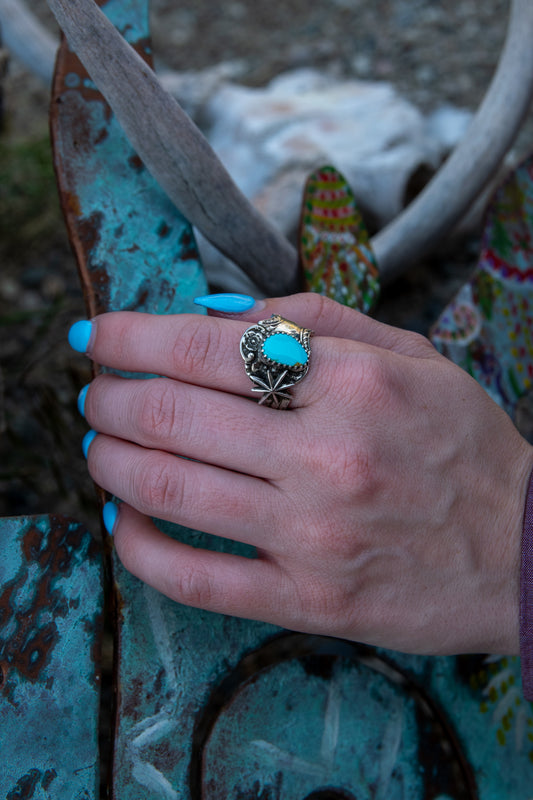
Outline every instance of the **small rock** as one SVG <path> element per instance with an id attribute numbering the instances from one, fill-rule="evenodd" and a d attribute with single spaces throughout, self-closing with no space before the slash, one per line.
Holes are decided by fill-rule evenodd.
<path id="1" fill-rule="evenodd" d="M 27 311 L 38 311 L 45 307 L 45 301 L 37 291 L 31 290 L 25 290 L 22 294 L 19 305 L 22 310 Z"/>
<path id="2" fill-rule="evenodd" d="M 0 278 L 0 296 L 5 302 L 12 303 L 17 301 L 21 293 L 21 287 L 18 281 L 11 276 L 7 275 Z"/>
<path id="3" fill-rule="evenodd" d="M 40 287 L 42 295 L 48 300 L 53 300 L 65 294 L 66 288 L 65 280 L 59 274 L 48 274 L 43 280 Z"/>

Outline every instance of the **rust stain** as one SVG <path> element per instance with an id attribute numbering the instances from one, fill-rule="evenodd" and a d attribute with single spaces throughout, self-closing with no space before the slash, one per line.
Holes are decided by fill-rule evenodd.
<path id="1" fill-rule="evenodd" d="M 92 214 L 88 217 L 79 220 L 77 224 L 77 231 L 80 242 L 87 257 L 90 255 L 97 245 L 100 239 L 100 230 L 104 216 L 102 211 Z"/>
<path id="2" fill-rule="evenodd" d="M 49 789 L 53 781 L 57 776 L 56 769 L 51 769 L 47 770 L 43 773 L 38 769 L 34 768 L 20 778 L 17 783 L 6 796 L 6 800 L 29 800 L 34 796 L 39 784 L 45 791 Z"/>
<path id="3" fill-rule="evenodd" d="M 64 206 L 67 212 L 76 216 L 81 216 L 81 207 L 80 202 L 78 197 L 75 193 L 71 192 L 65 192 L 63 196 Z"/>
<path id="4" fill-rule="evenodd" d="M 25 800 L 33 797 L 38 783 L 41 776 L 40 770 L 36 769 L 31 769 L 28 773 L 21 777 L 14 788 L 6 795 L 6 800 Z"/>
<path id="5" fill-rule="evenodd" d="M 9 621 L 14 629 L 10 636 L 0 641 L 0 661 L 2 668 L 1 692 L 9 698 L 11 690 L 10 683 L 6 678 L 13 669 L 30 682 L 38 681 L 59 639 L 56 619 L 67 616 L 69 608 L 68 600 L 55 586 L 56 578 L 70 575 L 75 564 L 73 553 L 82 546 L 86 534 L 80 526 L 73 526 L 65 519 L 53 516 L 49 532 L 45 534 L 36 526 L 30 527 L 22 539 L 21 550 L 24 560 L 16 577 L 4 584 L 0 599 L 0 622 L 4 625 Z M 38 564 L 40 568 L 38 579 L 31 585 L 30 564 Z M 97 553 L 95 542 L 90 543 L 88 557 L 93 559 Z M 20 602 L 19 598 L 26 589 L 30 602 Z M 41 619 L 43 611 L 47 611 L 47 620 L 43 623 Z"/>
<path id="6" fill-rule="evenodd" d="M 167 313 L 172 308 L 176 294 L 176 286 L 170 283 L 167 279 L 161 280 L 159 293 L 161 298 L 166 297 L 167 301 L 166 309 Z"/>
<path id="7" fill-rule="evenodd" d="M 140 172 L 145 169 L 143 161 L 136 153 L 128 158 L 128 165 L 137 172 Z"/>
<path id="8" fill-rule="evenodd" d="M 184 261 L 187 260 L 198 260 L 198 252 L 195 238 L 191 230 L 186 228 L 183 233 L 179 241 L 180 249 L 180 260 Z"/>
<path id="9" fill-rule="evenodd" d="M 108 129 L 104 127 L 102 127 L 98 133 L 96 135 L 95 139 L 95 143 L 96 145 L 100 144 L 108 138 L 109 134 Z"/>
<path id="10" fill-rule="evenodd" d="M 161 238 L 165 238 L 169 236 L 172 230 L 172 228 L 164 221 L 162 221 L 159 226 L 157 230 L 157 235 Z"/>

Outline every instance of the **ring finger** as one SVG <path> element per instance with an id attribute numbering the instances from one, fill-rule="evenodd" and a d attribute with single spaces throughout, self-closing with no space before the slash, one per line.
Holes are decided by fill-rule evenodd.
<path id="1" fill-rule="evenodd" d="M 243 322 L 193 315 L 160 316 L 133 312 L 111 312 L 95 318 L 89 325 L 91 332 L 85 352 L 99 364 L 121 371 L 157 374 L 188 383 L 248 397 L 259 388 L 247 376 L 239 350 L 239 341 L 248 326 Z M 345 361 L 346 346 L 353 352 L 362 348 L 356 343 L 336 338 L 334 349 L 327 338 L 317 337 L 313 339 L 310 375 L 295 387 L 293 393 L 295 400 L 292 405 L 305 406 L 313 399 L 330 393 L 332 379 L 338 364 Z"/>

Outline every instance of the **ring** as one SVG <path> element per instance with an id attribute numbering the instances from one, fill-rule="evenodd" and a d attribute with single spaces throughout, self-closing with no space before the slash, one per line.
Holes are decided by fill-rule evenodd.
<path id="1" fill-rule="evenodd" d="M 288 390 L 304 378 L 308 371 L 310 358 L 310 339 L 313 332 L 275 314 L 268 319 L 260 321 L 246 330 L 240 341 L 240 351 L 245 363 L 245 371 L 254 384 L 252 392 L 262 393 L 258 403 L 277 409 L 287 409 L 292 398 Z"/>

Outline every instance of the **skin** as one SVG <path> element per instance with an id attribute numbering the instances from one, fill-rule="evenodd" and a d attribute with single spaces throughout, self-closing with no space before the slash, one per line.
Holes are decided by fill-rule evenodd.
<path id="1" fill-rule="evenodd" d="M 124 311 L 96 316 L 87 354 L 99 364 L 112 368 L 165 376 L 147 381 L 100 374 L 89 387 L 85 403 L 86 419 L 98 433 L 88 451 L 88 467 L 95 482 L 122 500 L 113 535 L 118 555 L 129 571 L 178 602 L 228 614 L 267 621 L 294 630 L 336 636 L 412 653 L 443 654 L 474 652 L 518 654 L 520 540 L 527 483 L 533 464 L 533 448 L 521 437 L 507 416 L 466 373 L 438 354 L 425 337 L 391 328 L 315 294 L 268 300 L 239 316 L 155 316 Z M 257 405 L 239 351 L 240 336 L 250 324 L 276 312 L 315 331 L 309 375 L 294 389 L 291 410 L 281 411 Z M 256 546 L 257 559 L 193 549 L 158 532 L 151 516 Z"/>

